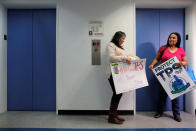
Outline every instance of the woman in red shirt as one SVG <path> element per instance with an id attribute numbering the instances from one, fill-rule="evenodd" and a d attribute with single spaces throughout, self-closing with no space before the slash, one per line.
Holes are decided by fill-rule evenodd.
<path id="1" fill-rule="evenodd" d="M 180 34 L 176 32 L 174 32 L 170 34 L 167 41 L 167 45 L 160 47 L 156 56 L 153 61 L 149 67 L 150 70 L 152 70 L 156 64 L 160 61 L 162 63 L 175 56 L 177 57 L 180 62 L 178 64 L 179 68 L 181 66 L 186 66 L 187 64 L 187 60 L 185 52 L 183 49 L 184 48 L 180 48 L 181 38 Z M 158 118 L 162 116 L 164 107 L 165 107 L 167 95 L 165 91 L 159 82 L 160 90 L 159 99 L 157 108 L 156 113 L 154 116 L 156 118 Z M 174 119 L 175 120 L 179 122 L 183 121 L 182 120 L 180 116 L 179 102 L 179 98 L 174 98 L 176 99 L 172 100 L 172 108 Z"/>

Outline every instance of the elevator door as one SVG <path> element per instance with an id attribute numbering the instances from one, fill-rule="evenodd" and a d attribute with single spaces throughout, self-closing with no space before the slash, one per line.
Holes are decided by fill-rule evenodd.
<path id="1" fill-rule="evenodd" d="M 8 110 L 56 110 L 56 11 L 54 10 L 8 10 Z"/>
<path id="2" fill-rule="evenodd" d="M 156 107 L 158 100 L 158 94 L 159 90 L 157 87 L 157 81 L 151 70 L 148 69 L 148 67 L 151 63 L 156 55 L 157 52 L 160 46 L 165 45 L 167 41 L 168 37 L 171 32 L 179 32 L 181 36 L 181 47 L 184 47 L 184 9 L 136 9 L 136 54 L 141 58 L 147 58 L 146 67 L 147 78 L 150 86 L 139 89 L 136 90 L 136 110 L 145 111 L 151 111 L 156 109 Z M 180 109 L 184 111 L 184 96 L 180 96 Z M 167 99 L 166 110 L 171 110 L 171 101 Z"/>

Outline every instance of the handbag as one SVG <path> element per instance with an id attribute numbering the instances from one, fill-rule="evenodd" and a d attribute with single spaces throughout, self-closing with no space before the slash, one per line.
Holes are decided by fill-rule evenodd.
<path id="1" fill-rule="evenodd" d="M 192 69 L 191 71 L 188 64 L 187 67 L 187 72 L 191 78 L 194 82 L 196 85 L 196 79 L 194 73 L 194 71 Z"/>

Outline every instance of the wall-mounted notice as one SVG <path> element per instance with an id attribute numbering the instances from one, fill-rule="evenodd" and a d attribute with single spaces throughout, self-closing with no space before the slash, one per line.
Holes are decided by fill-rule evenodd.
<path id="1" fill-rule="evenodd" d="M 104 32 L 103 26 L 103 22 L 101 21 L 89 21 L 89 36 L 103 36 Z"/>
<path id="2" fill-rule="evenodd" d="M 147 82 L 145 69 L 146 59 L 139 59 L 141 60 L 137 60 L 131 61 L 131 64 L 123 63 L 124 62 L 112 63 L 110 65 L 114 82 L 115 86 L 115 89 L 117 94 L 130 91 L 131 90 L 132 90 L 143 87 L 148 86 L 148 82 Z"/>
<path id="3" fill-rule="evenodd" d="M 188 74 L 184 68 L 185 67 L 178 67 L 177 64 L 180 61 L 176 58 L 178 57 L 174 57 L 161 64 L 153 69 L 153 72 L 163 87 L 170 98 L 173 99 L 190 91 L 196 88 L 196 87 L 193 81 Z"/>

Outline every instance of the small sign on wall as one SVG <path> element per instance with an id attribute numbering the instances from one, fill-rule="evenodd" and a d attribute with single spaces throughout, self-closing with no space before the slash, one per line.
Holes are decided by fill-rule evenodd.
<path id="1" fill-rule="evenodd" d="M 104 31 L 103 26 L 103 22 L 101 21 L 89 21 L 89 36 L 103 36 L 104 33 L 102 32 Z"/>

